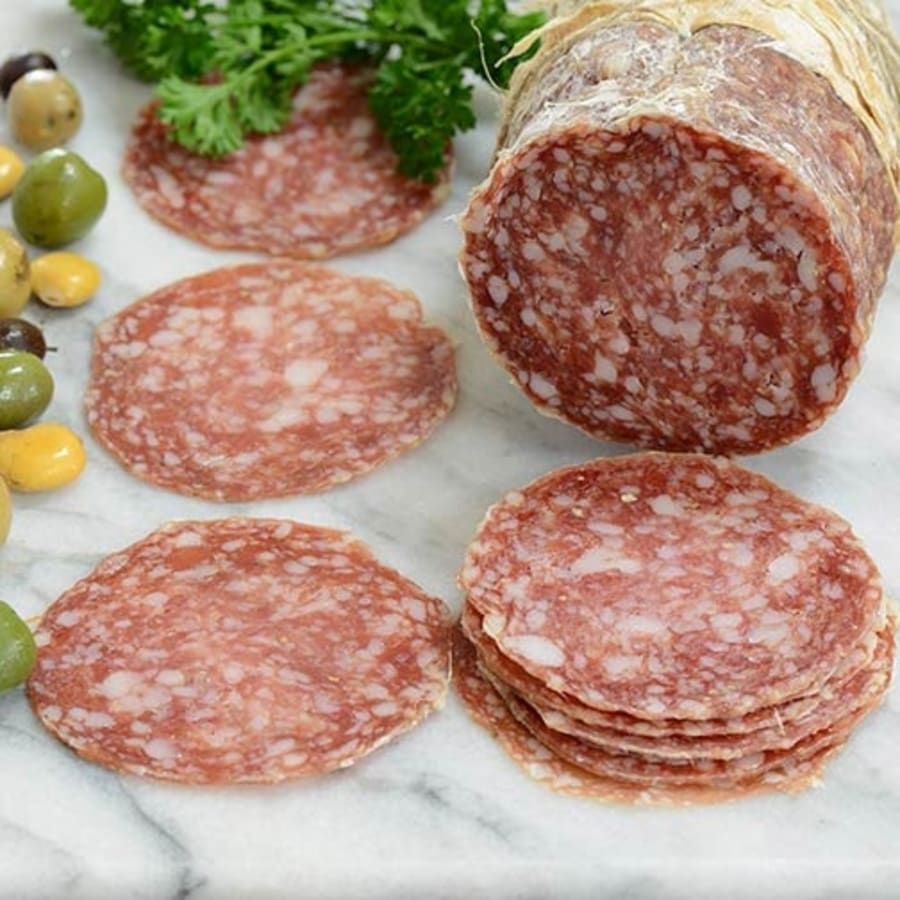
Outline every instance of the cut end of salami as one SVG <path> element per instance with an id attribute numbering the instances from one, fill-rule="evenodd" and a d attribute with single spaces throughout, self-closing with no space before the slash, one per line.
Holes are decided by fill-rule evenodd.
<path id="1" fill-rule="evenodd" d="M 435 184 L 427 184 L 396 173 L 397 158 L 369 111 L 367 97 L 370 74 L 364 69 L 338 65 L 316 66 L 307 84 L 296 94 L 292 119 L 279 134 L 249 138 L 243 149 L 221 161 L 197 156 L 172 141 L 156 114 L 156 102 L 140 111 L 126 151 L 123 174 L 140 204 L 159 221 L 193 239 L 214 247 L 250 250 L 304 259 L 324 258 L 386 244 L 414 227 L 449 195 L 450 159 Z"/>
<path id="2" fill-rule="evenodd" d="M 651 448 L 734 454 L 754 453 L 790 442 L 817 428 L 841 402 L 859 369 L 861 354 L 891 259 L 898 207 L 887 168 L 866 129 L 827 82 L 766 35 L 743 27 L 709 25 L 687 37 L 647 17 L 630 21 L 627 12 L 584 27 L 534 61 L 514 90 L 497 159 L 489 178 L 474 194 L 462 223 L 466 241 L 461 261 L 481 335 L 514 380 L 540 409 L 599 437 Z"/>
<path id="3" fill-rule="evenodd" d="M 47 609 L 37 632 L 38 660 L 27 686 L 30 700 L 43 725 L 81 756 L 121 772 L 192 784 L 268 783 L 330 772 L 353 763 L 411 727 L 442 705 L 449 677 L 450 629 L 445 605 L 375 560 L 366 546 L 343 533 L 281 520 L 230 519 L 172 523 L 106 560 Z"/>
<path id="4" fill-rule="evenodd" d="M 492 507 L 469 551 L 461 578 L 466 600 L 457 643 L 457 686 L 476 719 L 489 726 L 519 761 L 545 761 L 539 779 L 565 789 L 572 766 L 581 774 L 571 792 L 627 802 L 714 802 L 768 790 L 797 791 L 816 778 L 829 757 L 845 743 L 858 723 L 881 702 L 890 682 L 894 656 L 894 620 L 888 613 L 876 568 L 842 519 L 723 459 L 655 453 L 602 460 L 553 472 Z"/>
<path id="5" fill-rule="evenodd" d="M 457 396 L 454 351 L 445 333 L 424 323 L 417 298 L 380 280 L 344 275 L 323 267 L 286 259 L 216 270 L 172 284 L 139 301 L 103 323 L 97 332 L 86 402 L 88 421 L 98 440 L 135 476 L 163 488 L 215 500 L 238 501 L 321 491 L 356 477 L 419 445 L 449 413 Z"/>

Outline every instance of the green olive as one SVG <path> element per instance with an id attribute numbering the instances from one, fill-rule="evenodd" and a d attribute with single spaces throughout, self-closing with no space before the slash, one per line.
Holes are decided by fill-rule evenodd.
<path id="1" fill-rule="evenodd" d="M 8 114 L 10 129 L 15 139 L 31 150 L 44 150 L 66 143 L 79 131 L 82 121 L 82 106 L 78 92 L 68 79 L 55 70 L 39 69 L 28 72 L 14 83 L 8 97 Z"/>
<path id="2" fill-rule="evenodd" d="M 49 371 L 39 358 L 30 353 L 19 351 L 0 351 L 0 430 L 16 428 L 42 413 L 47 408 L 53 395 L 54 385 Z"/>
<path id="3" fill-rule="evenodd" d="M 9 230 L 0 228 L 0 316 L 15 316 L 26 306 L 31 291 L 30 278 L 30 264 L 24 247 Z"/>
<path id="4" fill-rule="evenodd" d="M 101 216 L 106 206 L 107 190 L 103 177 L 88 165 L 78 154 L 58 148 L 44 152 L 32 161 L 13 193 L 13 216 L 15 224 L 23 238 L 30 243 L 40 247 L 53 248 L 67 244 L 85 235 Z"/>
<path id="5" fill-rule="evenodd" d="M 26 680 L 34 666 L 37 653 L 36 646 L 32 633 L 26 624 L 8 604 L 0 601 L 0 691 L 8 690 L 17 686 Z"/>

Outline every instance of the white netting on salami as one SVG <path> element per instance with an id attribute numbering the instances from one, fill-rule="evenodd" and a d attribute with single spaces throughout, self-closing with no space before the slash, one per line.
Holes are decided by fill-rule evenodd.
<path id="1" fill-rule="evenodd" d="M 898 208 L 888 172 L 871 136 L 825 80 L 788 55 L 768 36 L 744 27 L 710 25 L 686 36 L 659 22 L 629 19 L 626 10 L 613 22 L 577 30 L 562 51 L 534 64 L 512 99 L 498 157 L 490 176 L 474 194 L 462 223 L 466 241 L 461 261 L 480 331 L 515 381 L 538 407 L 599 437 L 665 449 L 751 454 L 792 440 L 818 427 L 841 402 L 856 372 L 892 255 Z"/>
<path id="2" fill-rule="evenodd" d="M 346 534 L 282 520 L 230 519 L 172 523 L 104 561 L 47 609 L 37 630 L 38 660 L 27 686 L 32 706 L 46 727 L 83 757 L 123 772 L 189 783 L 274 782 L 344 768 L 412 726 L 442 704 L 449 676 L 450 631 L 446 607 L 402 576 L 376 562 L 367 547 Z"/>
<path id="3" fill-rule="evenodd" d="M 418 445 L 448 415 L 456 396 L 454 349 L 444 332 L 423 322 L 420 304 L 414 296 L 380 280 L 344 275 L 324 267 L 284 259 L 215 270 L 174 283 L 133 304 L 103 323 L 97 332 L 86 402 L 88 420 L 98 440 L 133 474 L 160 487 L 217 500 L 247 500 L 319 491 L 354 478 Z"/>
<path id="4" fill-rule="evenodd" d="M 123 174 L 142 206 L 163 223 L 195 240 L 217 247 L 252 250 L 307 259 L 326 257 L 385 244 L 414 227 L 449 195 L 450 161 L 434 185 L 397 174 L 397 158 L 369 112 L 366 91 L 372 76 L 364 69 L 335 65 L 319 65 L 295 98 L 293 117 L 279 134 L 249 138 L 244 149 L 222 160 L 195 156 L 169 139 L 152 102 L 138 116 L 126 151 Z"/>
<path id="5" fill-rule="evenodd" d="M 764 478 L 724 460 L 701 456 L 653 453 L 599 460 L 553 472 L 501 501 L 490 510 L 467 554 L 461 580 L 469 601 L 483 615 L 482 628 L 503 654 L 554 691 L 573 697 L 588 707 L 652 719 L 729 719 L 819 690 L 883 618 L 883 597 L 879 573 L 845 521 L 830 512 L 801 500 Z"/>
<path id="6" fill-rule="evenodd" d="M 457 629 L 454 636 L 453 680 L 455 688 L 473 719 L 491 733 L 532 778 L 555 792 L 614 803 L 677 806 L 735 801 L 766 791 L 798 792 L 816 783 L 828 759 L 839 747 L 830 747 L 807 760 L 786 762 L 782 767 L 728 786 L 719 787 L 640 785 L 596 775 L 565 760 L 551 750 L 515 719 L 503 699 L 478 670 L 475 650 Z"/>

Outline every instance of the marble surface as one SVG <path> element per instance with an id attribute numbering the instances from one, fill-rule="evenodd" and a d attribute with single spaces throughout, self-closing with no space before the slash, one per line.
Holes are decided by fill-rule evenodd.
<path id="1" fill-rule="evenodd" d="M 900 896 L 900 691 L 896 690 L 830 768 L 824 786 L 794 798 L 772 796 L 729 806 L 677 811 L 619 808 L 555 796 L 528 779 L 450 697 L 445 709 L 413 732 L 344 773 L 277 788 L 191 789 L 118 776 L 80 761 L 41 730 L 20 689 L 0 696 L 0 899 L 43 898 L 393 898 L 757 898 L 884 898 Z M 86 99 L 86 126 L 73 145 L 107 176 L 111 190 L 108 214 L 77 249 L 101 263 L 106 282 L 92 305 L 70 312 L 28 308 L 58 350 L 50 360 L 58 391 L 48 414 L 85 434 L 91 461 L 79 483 L 53 494 L 16 497 L 13 533 L 0 554 L 0 594 L 26 616 L 36 615 L 102 557 L 173 518 L 242 514 L 282 516 L 349 529 L 369 543 L 380 557 L 459 609 L 454 579 L 463 551 L 486 507 L 505 491 L 560 465 L 618 451 L 537 414 L 488 357 L 475 332 L 454 260 L 459 238 L 454 221 L 471 186 L 486 172 L 496 119 L 492 97 L 481 94 L 481 127 L 457 143 L 458 165 L 451 201 L 422 227 L 385 250 L 338 259 L 342 271 L 379 274 L 419 293 L 432 320 L 447 328 L 459 346 L 460 400 L 449 421 L 421 449 L 371 475 L 325 495 L 225 507 L 163 493 L 127 476 L 89 437 L 81 412 L 92 330 L 105 317 L 158 285 L 247 256 L 206 250 L 166 231 L 140 211 L 117 174 L 128 122 L 149 90 L 127 78 L 60 0 L 0 3 L 0 52 L 37 45 L 55 53 Z M 879 312 L 865 367 L 844 406 L 819 432 L 786 449 L 749 459 L 747 465 L 847 517 L 870 548 L 894 597 L 900 594 L 900 269 L 897 265 Z M 10 220 L 7 204 L 0 206 L 0 225 Z"/>

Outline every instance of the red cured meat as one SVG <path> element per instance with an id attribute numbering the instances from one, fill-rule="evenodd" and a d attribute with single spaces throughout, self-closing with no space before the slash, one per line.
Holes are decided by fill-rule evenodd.
<path id="1" fill-rule="evenodd" d="M 249 138 L 244 148 L 227 158 L 215 160 L 191 154 L 168 138 L 166 129 L 157 119 L 155 102 L 145 107 L 138 116 L 126 152 L 123 174 L 141 205 L 158 220 L 189 237 L 215 247 L 252 250 L 307 259 L 327 257 L 385 244 L 414 227 L 449 195 L 450 162 L 432 186 L 396 173 L 397 158 L 378 128 L 368 108 L 366 92 L 371 76 L 365 70 L 324 64 L 315 68 L 308 83 L 296 94 L 292 119 L 279 134 Z"/>
<path id="2" fill-rule="evenodd" d="M 102 324 L 97 333 L 86 401 L 88 420 L 98 440 L 133 474 L 163 488 L 217 500 L 248 500 L 319 491 L 354 478 L 418 445 L 450 411 L 455 398 L 456 380 L 453 348 L 443 332 L 422 322 L 421 306 L 413 295 L 379 280 L 343 275 L 323 267 L 284 259 L 216 270 L 172 284 L 135 303 Z"/>
<path id="3" fill-rule="evenodd" d="M 786 443 L 816 429 L 841 402 L 858 368 L 893 251 L 898 208 L 886 168 L 868 132 L 825 80 L 779 50 L 770 37 L 746 28 L 710 25 L 687 36 L 656 22 L 627 22 L 626 8 L 613 25 L 598 23 L 571 36 L 569 45 L 512 90 L 510 117 L 489 179 L 475 192 L 462 222 L 466 240 L 461 262 L 482 336 L 513 379 L 539 408 L 598 437 L 654 448 L 746 455 Z"/>
<path id="4" fill-rule="evenodd" d="M 445 605 L 374 559 L 367 547 L 343 533 L 280 520 L 230 519 L 172 523 L 106 560 L 59 599 L 46 612 L 37 631 L 38 661 L 27 685 L 32 706 L 47 728 L 84 758 L 119 771 L 193 784 L 279 781 L 344 768 L 410 728 L 442 704 L 449 676 L 450 629 Z"/>
<path id="5" fill-rule="evenodd" d="M 543 744 L 513 717 L 502 698 L 479 672 L 473 648 L 457 629 L 454 635 L 454 685 L 467 710 L 476 722 L 488 730 L 531 777 L 552 790 L 570 795 L 616 803 L 679 806 L 735 801 L 763 792 L 775 790 L 791 793 L 801 791 L 816 782 L 827 760 L 839 748 L 831 746 L 809 759 L 801 761 L 786 760 L 783 767 L 726 787 L 641 786 L 595 775 L 561 758 Z"/>
<path id="6" fill-rule="evenodd" d="M 536 710 L 550 727 L 580 736 L 590 733 L 607 732 L 647 746 L 668 746 L 670 742 L 684 748 L 708 744 L 726 736 L 730 742 L 745 735 L 748 740 L 758 738 L 762 732 L 781 738 L 790 730 L 818 715 L 817 707 L 835 691 L 848 689 L 847 681 L 871 677 L 869 665 L 884 633 L 872 633 L 843 661 L 821 691 L 780 704 L 753 710 L 740 717 L 721 719 L 644 719 L 618 712 L 596 710 L 550 689 L 500 653 L 495 643 L 480 631 L 481 617 L 473 606 L 466 604 L 461 621 L 462 630 L 477 650 L 479 664 L 490 680 L 499 679 Z M 567 722 L 570 729 L 584 729 L 583 733 L 562 727 Z M 675 755 L 684 755 L 682 751 L 672 750 Z"/>
<path id="7" fill-rule="evenodd" d="M 470 603 L 483 615 L 482 628 L 502 653 L 546 686 L 589 707 L 650 719 L 728 719 L 818 691 L 881 621 L 884 600 L 878 572 L 844 520 L 725 460 L 692 455 L 637 454 L 560 469 L 511 494 L 490 510 L 468 552 L 460 580 Z"/>
<path id="8" fill-rule="evenodd" d="M 841 684 L 833 687 L 827 684 L 812 711 L 795 719 L 745 733 L 692 736 L 675 735 L 645 736 L 589 725 L 558 711 L 538 708 L 528 701 L 528 705 L 540 718 L 543 726 L 609 752 L 636 754 L 651 760 L 677 760 L 693 762 L 711 760 L 735 760 L 769 751 L 790 751 L 811 736 L 830 728 L 849 712 L 872 709 L 884 695 L 893 665 L 894 631 L 891 627 L 879 636 L 878 651 L 872 663 Z"/>
<path id="9" fill-rule="evenodd" d="M 548 728 L 534 710 L 507 689 L 500 692 L 513 716 L 543 744 L 561 758 L 593 774 L 626 782 L 654 787 L 670 786 L 733 789 L 743 781 L 773 772 L 780 773 L 797 764 L 820 758 L 821 753 L 841 748 L 860 721 L 880 703 L 883 693 L 872 696 L 866 705 L 855 709 L 820 731 L 809 736 L 787 750 L 762 751 L 725 761 L 719 759 L 667 760 L 652 760 L 640 755 L 604 749 Z"/>

